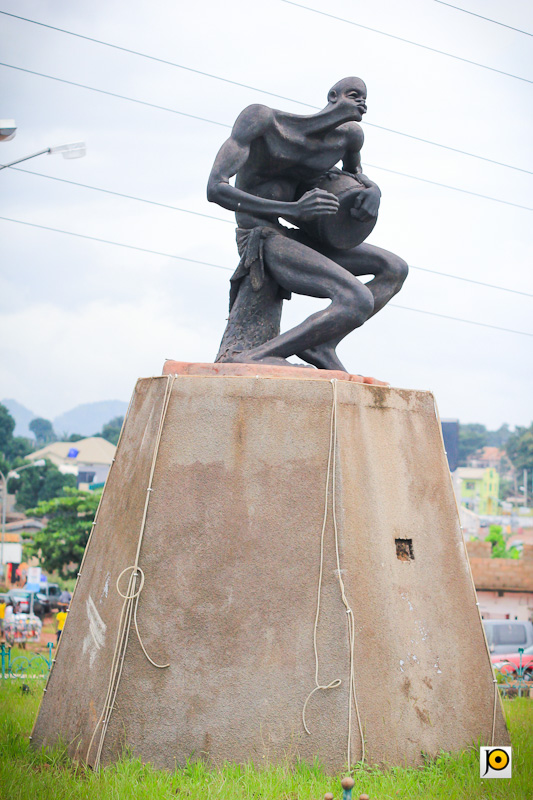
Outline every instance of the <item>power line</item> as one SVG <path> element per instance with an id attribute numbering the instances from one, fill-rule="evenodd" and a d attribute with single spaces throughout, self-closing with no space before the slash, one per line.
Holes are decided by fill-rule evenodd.
<path id="1" fill-rule="evenodd" d="M 4 15 L 33 24 L 108 47 L 134 55 L 197 74 L 222 82 L 237 86 L 304 106 L 314 110 L 320 110 L 319 106 L 314 105 L 260 88 L 237 82 L 227 78 L 156 57 L 145 53 L 70 31 L 7 12 L 0 11 Z M 533 171 L 522 168 L 472 153 L 388 127 L 365 121 L 365 125 L 428 144 L 473 158 L 532 175 Z"/>
<path id="2" fill-rule="evenodd" d="M 339 17 L 329 13 L 297 3 L 292 0 L 280 0 L 282 2 L 338 21 L 394 39 L 444 56 L 500 74 L 509 77 L 531 84 L 533 84 L 533 80 L 528 79 L 466 58 L 462 57 L 395 35 L 367 26 L 361 24 L 345 18 Z"/>
<path id="3" fill-rule="evenodd" d="M 0 220 L 6 221 L 48 231 L 62 234 L 106 244 L 169 258 L 181 260 L 196 264 L 203 265 L 227 271 L 233 271 L 232 269 L 224 266 L 167 253 L 162 252 L 105 239 L 46 226 L 6 217 L 0 215 Z M 393 307 L 401 309 L 474 325 L 483 327 L 530 337 L 533 337 L 533 333 L 524 332 L 492 325 L 475 321 L 413 308 L 391 303 Z"/>
<path id="4" fill-rule="evenodd" d="M 0 66 L 2 66 L 69 85 L 138 104 L 205 122 L 230 129 L 231 125 L 213 120 L 189 114 L 178 110 L 119 94 L 53 76 L 2 62 L 0 62 Z M 374 165 L 368 164 L 368 166 L 395 174 L 414 179 L 418 181 L 438 186 L 495 202 L 519 208 L 524 210 L 533 211 L 533 208 L 514 203 L 503 199 L 489 196 L 434 181 L 385 168 Z"/>
<path id="5" fill-rule="evenodd" d="M 12 167 L 13 170 L 67 184 L 115 196 L 177 211 L 193 215 L 234 225 L 234 220 L 227 219 L 212 215 L 148 199 L 119 192 L 101 187 L 98 187 L 78 182 L 17 167 Z"/>
<path id="6" fill-rule="evenodd" d="M 2 62 L 0 62 L 0 66 L 2 66 L 26 73 L 52 80 L 61 83 L 69 85 L 127 101 L 172 113 L 227 128 L 231 128 L 231 125 L 187 113 L 168 107 L 159 105 L 127 96 L 90 86 L 78 83 L 46 74 Z"/>
<path id="7" fill-rule="evenodd" d="M 418 266 L 410 265 L 410 269 L 426 272 L 436 275 L 479 285 L 484 287 L 507 292 L 528 297 L 533 298 L 533 294 L 519 290 L 513 289 L 484 282 L 452 274 L 445 273 L 427 268 L 423 268 Z"/>
<path id="8" fill-rule="evenodd" d="M 365 121 L 364 125 L 372 127 L 414 140 L 428 144 L 486 162 L 528 174 L 533 176 L 533 171 L 522 168 L 472 153 L 450 146 L 410 134 L 373 123 Z"/>
<path id="9" fill-rule="evenodd" d="M 18 167 L 13 167 L 14 170 L 20 172 L 95 191 L 123 198 L 157 206 L 234 225 L 235 221 L 231 220 L 159 202 L 152 200 L 82 183 L 41 173 Z M 410 265 L 410 269 L 421 271 L 452 279 L 479 285 L 484 287 L 533 298 L 533 294 L 519 290 L 508 288 L 469 278 L 421 267 Z"/>
<path id="10" fill-rule="evenodd" d="M 408 307 L 394 303 L 389 303 L 388 305 L 401 309 L 433 316 L 441 318 L 465 323 L 478 326 L 526 336 L 533 337 L 533 333 L 524 332 L 493 325 L 447 315 L 440 314 L 435 312 L 430 312 L 425 310 Z"/>
<path id="11" fill-rule="evenodd" d="M 523 34 L 531 37 L 533 34 L 528 32 L 486 17 L 468 10 L 464 9 L 443 1 L 444 0 L 434 0 L 438 3 L 449 7 L 462 12 L 484 20 L 500 26 Z"/>
<path id="12" fill-rule="evenodd" d="M 172 254 L 113 241 L 65 230 L 37 224 L 11 218 L 0 216 L 0 220 L 7 221 L 31 227 L 72 236 L 78 238 L 84 239 L 137 251 L 185 261 L 197 264 L 211 267 L 227 271 L 233 271 L 231 268 L 211 263 Z"/>
<path id="13" fill-rule="evenodd" d="M 528 207 L 498 198 L 496 198 L 453 186 L 434 181 L 387 168 L 382 167 L 366 162 L 366 166 L 400 176 L 409 178 L 426 183 L 444 188 L 450 189 L 456 191 L 473 196 L 497 202 L 524 210 L 533 211 L 533 207 Z"/>
<path id="14" fill-rule="evenodd" d="M 259 91 L 270 96 L 307 106 L 311 108 L 316 107 L 299 101 L 295 101 L 288 97 L 262 89 L 259 90 L 252 86 L 232 80 L 210 73 L 186 66 L 145 53 L 131 49 L 108 42 L 74 32 L 10 13 L 0 10 L 0 14 L 59 32 L 81 39 L 137 56 L 153 61 L 184 70 L 230 84 L 255 91 Z"/>

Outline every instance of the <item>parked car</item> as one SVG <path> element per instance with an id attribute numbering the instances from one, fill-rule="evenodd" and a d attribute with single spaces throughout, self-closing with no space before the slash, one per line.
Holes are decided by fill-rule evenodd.
<path id="1" fill-rule="evenodd" d="M 51 583 L 42 584 L 38 593 L 41 597 L 45 598 L 44 602 L 46 612 L 57 609 L 61 594 L 62 594 L 60 587 L 57 584 Z"/>
<path id="2" fill-rule="evenodd" d="M 498 670 L 503 674 L 509 674 L 516 673 L 520 665 L 520 653 L 512 653 L 492 655 L 491 659 L 494 668 Z M 522 655 L 522 667 L 525 669 L 523 674 L 526 681 L 533 681 L 533 646 L 525 649 Z"/>
<path id="3" fill-rule="evenodd" d="M 30 613 L 33 605 L 33 613 L 37 616 L 42 617 L 46 612 L 46 598 L 35 591 L 28 591 L 24 589 L 11 589 L 7 595 L 13 604 L 14 608 L 20 613 Z"/>
<path id="4" fill-rule="evenodd" d="M 519 647 L 528 648 L 533 645 L 533 625 L 530 621 L 508 620 L 482 620 L 491 654 L 499 654 L 516 653 Z"/>

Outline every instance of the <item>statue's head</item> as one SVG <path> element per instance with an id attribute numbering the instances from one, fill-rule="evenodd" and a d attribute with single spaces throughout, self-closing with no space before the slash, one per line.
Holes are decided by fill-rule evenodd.
<path id="1" fill-rule="evenodd" d="M 354 118 L 356 121 L 360 121 L 363 115 L 367 110 L 366 102 L 367 90 L 365 83 L 360 78 L 354 77 L 347 77 L 336 83 L 328 92 L 328 105 L 337 106 L 341 105 L 353 110 Z"/>

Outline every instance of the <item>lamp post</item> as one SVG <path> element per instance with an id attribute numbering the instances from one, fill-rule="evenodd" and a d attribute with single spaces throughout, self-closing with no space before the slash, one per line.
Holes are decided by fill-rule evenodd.
<path id="1" fill-rule="evenodd" d="M 2 579 L 4 576 L 4 548 L 6 517 L 7 495 L 7 485 L 10 478 L 18 478 L 20 472 L 28 468 L 45 466 L 46 462 L 44 459 L 39 459 L 34 462 L 18 468 L 14 470 L 10 470 L 5 477 L 1 470 L 0 475 L 2 482 L 3 491 L 2 494 L 2 518 L 1 529 L 0 552 L 0 567 Z"/>
<path id="2" fill-rule="evenodd" d="M 85 156 L 86 152 L 86 144 L 83 142 L 77 142 L 75 143 L 70 143 L 53 147 L 48 147 L 29 155 L 0 166 L 0 170 L 10 167 L 41 155 L 61 153 L 64 158 L 69 159 L 79 158 Z"/>

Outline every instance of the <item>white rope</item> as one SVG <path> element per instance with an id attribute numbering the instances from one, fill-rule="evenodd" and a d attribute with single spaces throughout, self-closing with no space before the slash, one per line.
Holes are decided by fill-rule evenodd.
<path id="1" fill-rule="evenodd" d="M 450 479 L 450 483 L 455 503 L 457 518 L 461 532 L 462 541 L 474 596 L 477 601 L 477 594 L 476 589 L 465 540 L 463 527 L 461 526 L 460 511 L 452 480 L 451 473 L 448 468 Z M 491 736 L 491 748 L 494 744 L 496 719 L 496 709 L 499 699 L 502 715 L 505 716 L 502 702 L 498 690 L 497 681 L 493 680 L 494 686 L 493 714 Z M 493 670 L 490 651 L 481 615 L 480 606 L 479 602 L 476 602 L 477 611 L 489 662 L 492 673 Z M 440 416 L 434 395 L 433 394 L 434 409 L 444 453 L 446 453 Z"/>
<path id="2" fill-rule="evenodd" d="M 93 768 L 98 769 L 106 735 L 119 687 L 132 619 L 137 637 L 145 656 L 154 667 L 161 669 L 167 668 L 170 664 L 158 664 L 148 655 L 139 632 L 137 617 L 138 602 L 145 582 L 144 572 L 139 566 L 139 557 L 144 534 L 149 502 L 152 491 L 152 484 L 162 433 L 173 386 L 176 376 L 168 376 L 164 395 L 161 415 L 155 443 L 144 507 L 134 564 L 125 568 L 118 577 L 116 583 L 116 591 L 124 600 L 121 611 L 112 662 L 108 687 L 102 711 L 90 741 L 85 759 L 88 761 L 98 731 L 101 727 Z M 120 590 L 120 580 L 127 571 L 131 571 L 125 594 Z"/>
<path id="3" fill-rule="evenodd" d="M 71 608 L 77 591 L 85 560 L 94 531 L 96 526 L 106 487 L 114 464 L 117 458 L 113 458 L 108 474 L 105 480 L 104 487 L 98 505 L 85 548 L 80 565 L 70 603 Z M 122 439 L 122 435 L 129 415 L 133 400 L 133 395 L 132 395 L 126 412 L 117 443 L 115 452 L 117 453 Z M 50 681 L 53 670 L 53 665 L 48 674 L 44 691 L 46 692 Z M 63 633 L 57 647 L 58 649 L 64 637 Z M 53 664 L 55 663 L 56 659 L 53 659 Z M 34 729 L 36 724 L 37 720 L 34 723 Z"/>
<path id="4" fill-rule="evenodd" d="M 310 731 L 307 726 L 305 717 L 308 704 L 312 696 L 319 690 L 328 690 L 339 687 L 342 683 L 341 679 L 335 679 L 328 684 L 321 684 L 319 680 L 319 661 L 317 639 L 317 633 L 320 614 L 324 555 L 324 541 L 328 515 L 329 486 L 331 475 L 332 495 L 331 502 L 337 567 L 336 571 L 341 592 L 341 598 L 347 614 L 350 669 L 349 685 L 347 757 L 348 770 L 351 768 L 352 758 L 351 748 L 352 728 L 352 697 L 356 712 L 362 748 L 361 763 L 365 757 L 365 743 L 357 700 L 355 684 L 354 658 L 355 630 L 354 616 L 346 595 L 340 564 L 339 538 L 336 514 L 336 468 L 337 446 L 337 412 L 338 408 L 337 389 L 337 379 L 331 379 L 333 395 L 330 422 L 330 435 L 325 493 L 324 513 L 320 541 L 320 560 L 316 610 L 313 634 L 313 642 L 315 661 L 315 688 L 310 692 L 305 701 L 302 712 L 303 725 L 306 733 L 310 735 Z"/>

